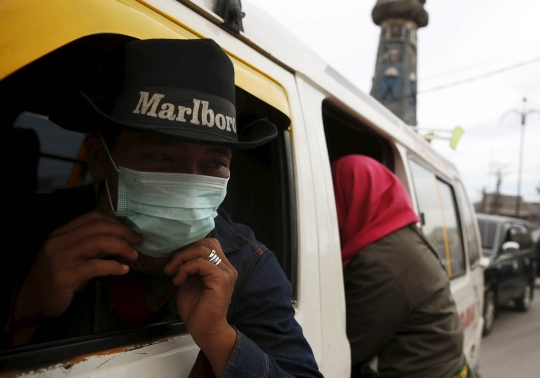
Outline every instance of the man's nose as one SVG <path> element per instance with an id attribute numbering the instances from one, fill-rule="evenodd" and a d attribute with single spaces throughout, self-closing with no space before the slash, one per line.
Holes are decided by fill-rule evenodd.
<path id="1" fill-rule="evenodd" d="M 175 172 L 180 173 L 193 174 L 200 175 L 202 174 L 200 165 L 196 160 L 187 158 L 180 161 L 175 164 L 174 168 Z"/>

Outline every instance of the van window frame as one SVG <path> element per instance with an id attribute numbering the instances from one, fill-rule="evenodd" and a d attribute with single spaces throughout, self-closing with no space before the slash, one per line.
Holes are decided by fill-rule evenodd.
<path id="1" fill-rule="evenodd" d="M 503 226 L 501 222 L 499 222 L 482 217 L 483 218 L 477 217 L 477 222 L 480 234 L 480 238 L 483 256 L 496 256 L 498 253 L 497 246 L 501 237 L 500 235 L 502 231 Z M 489 233 L 483 237 L 481 229 L 486 227 L 487 224 L 488 228 L 490 224 L 495 226 L 495 231 L 493 234 L 493 242 L 491 248 L 487 248 L 488 246 L 487 244 L 484 248 L 484 237 L 488 238 Z M 479 223 L 483 223 L 482 225 Z"/>
<path id="2" fill-rule="evenodd" d="M 407 160 L 408 169 L 411 171 L 412 185 L 414 191 L 414 195 L 417 205 L 417 209 L 421 219 L 421 223 L 420 228 L 423 230 L 425 219 L 424 221 L 423 213 L 420 208 L 420 204 L 417 193 L 413 171 L 411 163 L 415 164 L 429 172 L 436 180 L 440 181 L 448 186 L 451 192 L 452 200 L 456 218 L 456 226 L 458 229 L 459 240 L 463 257 L 464 268 L 462 273 L 458 274 L 454 274 L 451 267 L 450 270 L 451 262 L 452 250 L 445 251 L 444 256 L 439 256 L 447 271 L 450 280 L 465 276 L 468 270 L 468 254 L 464 244 L 463 227 L 461 217 L 462 216 L 456 194 L 455 188 L 451 180 L 444 175 L 425 163 L 417 157 L 409 153 Z M 444 209 L 440 208 L 441 204 L 439 203 L 439 209 L 444 215 Z M 437 186 L 435 184 L 433 189 L 438 190 Z M 429 241 L 429 237 L 426 234 L 426 237 Z M 448 261 L 448 256 L 450 256 L 450 261 Z"/>
<path id="3" fill-rule="evenodd" d="M 340 158 L 350 154 L 361 154 L 372 158 L 376 160 L 393 172 L 395 172 L 395 158 L 396 154 L 390 141 L 379 133 L 372 129 L 365 121 L 360 119 L 349 111 L 339 106 L 335 99 L 331 97 L 326 97 L 321 104 L 321 114 L 325 140 L 328 156 L 330 163 Z M 346 146 L 340 146 L 332 148 L 334 142 L 338 139 L 336 135 L 345 133 L 348 136 L 353 135 L 359 141 L 365 140 L 369 138 L 372 148 L 376 143 L 376 151 L 370 151 L 366 151 L 366 146 L 356 146 L 352 150 L 350 145 Z M 341 134 L 339 139 L 344 139 Z M 375 156 L 374 152 L 378 155 L 380 156 Z"/>
<path id="4" fill-rule="evenodd" d="M 476 227 L 478 227 L 478 223 L 474 216 L 464 185 L 461 181 L 457 180 L 455 186 L 456 188 L 455 193 L 458 200 L 458 209 L 460 213 L 462 228 L 465 236 L 463 244 L 466 252 L 470 269 L 472 270 L 480 265 L 480 257 L 482 252 L 481 247 L 478 246 L 480 236 L 478 232 L 476 232 Z M 469 240 L 469 231 L 473 232 L 476 252 L 474 256 L 471 250 Z M 467 227 L 463 227 L 465 223 L 465 218 L 470 218 L 472 230 Z"/>
<path id="5" fill-rule="evenodd" d="M 281 186 L 283 192 L 281 196 L 282 202 L 283 214 L 289 214 L 286 218 L 287 221 L 282 223 L 282 231 L 285 238 L 285 245 L 289 245 L 289 251 L 284 251 L 286 258 L 281 265 L 291 284 L 292 288 L 291 302 L 296 303 L 298 296 L 298 225 L 297 202 L 295 180 L 295 173 L 293 161 L 293 154 L 292 137 L 290 129 L 283 130 L 283 143 L 277 144 L 283 148 L 283 152 L 279 152 L 279 156 L 285 158 L 284 164 L 279 164 L 282 171 L 280 175 L 285 181 L 285 185 Z"/>
<path id="6" fill-rule="evenodd" d="M 184 323 L 179 319 L 171 321 L 155 323 L 124 330 L 116 330 L 109 332 L 103 332 L 76 337 L 32 344 L 0 350 L 0 370 L 33 368 L 57 362 L 85 354 L 90 354 L 132 344 L 144 344 L 172 336 L 178 336 L 187 333 Z M 296 209 L 297 203 L 295 187 L 295 177 L 290 126 L 290 118 L 287 126 L 281 118 L 282 124 L 278 124 L 278 136 L 274 141 L 269 143 L 269 148 L 278 151 L 270 163 L 270 168 L 278 174 L 281 184 L 278 190 L 274 190 L 274 198 L 281 201 L 281 217 L 280 228 L 276 228 L 277 239 L 282 239 L 279 245 L 285 248 L 281 251 L 274 251 L 292 286 L 292 302 L 297 300 L 298 260 L 298 243 L 297 216 Z M 69 175 L 69 180 L 65 187 L 71 187 L 78 179 L 78 171 L 74 166 Z M 246 90 L 254 98 L 281 113 L 285 118 L 289 116 L 257 95 L 250 93 Z M 278 91 L 275 87 L 282 85 L 269 78 L 267 80 L 274 86 L 274 104 Z M 40 158 L 58 159 L 58 156 L 41 153 Z M 10 78 L 34 63 L 28 65 L 13 73 Z M 85 163 L 76 159 L 68 159 L 70 163 Z M 248 69 L 243 68 L 244 76 Z M 22 80 L 26 78 L 23 73 Z M 0 82 L 4 84 L 4 78 Z"/>
<path id="7" fill-rule="evenodd" d="M 171 321 L 151 324 L 127 330 L 120 330 L 82 336 L 73 338 L 26 345 L 0 351 L 0 372 L 10 369 L 32 368 L 58 362 L 78 356 L 135 344 L 143 345 L 155 340 L 164 339 L 171 336 L 178 336 L 188 333 L 184 323 L 179 320 Z"/>

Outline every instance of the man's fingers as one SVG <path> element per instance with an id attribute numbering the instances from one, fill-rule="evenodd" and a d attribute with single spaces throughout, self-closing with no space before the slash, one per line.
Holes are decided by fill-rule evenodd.
<path id="1" fill-rule="evenodd" d="M 121 256 L 129 260 L 135 260 L 138 255 L 131 245 L 125 240 L 118 237 L 100 234 L 96 235 L 91 235 L 76 242 L 63 251 L 62 256 L 69 256 L 69 261 L 76 262 L 93 259 L 101 254 L 110 255 Z M 54 240 L 47 242 L 47 247 L 54 249 Z"/>
<path id="2" fill-rule="evenodd" d="M 167 274 L 174 274 L 181 265 L 191 260 L 199 258 L 207 260 L 213 249 L 222 261 L 219 265 L 222 269 L 234 269 L 222 251 L 219 242 L 213 238 L 206 238 L 191 244 L 185 247 L 174 255 L 169 263 L 163 271 Z"/>
<path id="3" fill-rule="evenodd" d="M 214 286 L 212 283 L 216 285 L 226 283 L 230 286 L 230 278 L 229 274 L 213 264 L 209 263 L 206 259 L 198 258 L 186 262 L 179 267 L 172 281 L 174 285 L 179 286 L 185 282 L 190 275 L 197 275 L 201 276 L 206 287 L 210 288 Z"/>
<path id="4" fill-rule="evenodd" d="M 220 265 L 223 264 L 229 268 L 230 269 L 235 270 L 235 269 L 228 259 L 223 251 L 219 242 L 216 238 L 205 238 L 204 241 L 209 243 L 212 247 L 213 244 L 213 248 L 216 252 L 221 259 L 221 261 Z"/>
<path id="5" fill-rule="evenodd" d="M 193 244 L 188 246 L 183 249 L 175 254 L 171 259 L 169 263 L 164 270 L 166 274 L 173 274 L 177 271 L 178 267 L 188 261 L 199 258 L 206 259 L 210 255 L 211 251 L 208 247 L 202 244 L 197 244 Z"/>
<path id="6" fill-rule="evenodd" d="M 80 216 L 76 218 L 64 225 L 58 228 L 51 233 L 52 237 L 64 234 L 82 226 L 86 224 L 98 221 L 103 222 L 115 224 L 123 224 L 120 220 L 113 216 L 98 210 L 94 210 Z"/>
<path id="7" fill-rule="evenodd" d="M 69 223 L 70 232 L 65 232 L 61 229 L 57 229 L 45 243 L 43 247 L 45 253 L 52 257 L 57 256 L 64 258 L 63 256 L 69 256 L 69 261 L 75 261 L 82 260 L 97 256 L 101 252 L 108 254 L 117 254 L 121 255 L 127 259 L 133 260 L 136 256 L 136 252 L 133 252 L 131 246 L 139 244 L 142 240 L 141 236 L 134 232 L 119 221 L 110 222 L 108 218 L 96 213 L 93 216 L 77 218 L 75 223 L 80 225 L 73 229 L 73 224 Z"/>
<path id="8" fill-rule="evenodd" d="M 142 240 L 141 236 L 134 232 L 126 226 L 120 223 L 112 223 L 104 222 L 100 220 L 85 224 L 75 229 L 70 232 L 57 237 L 58 243 L 64 243 L 65 247 L 71 245 L 85 239 L 98 237 L 104 235 L 120 239 L 125 241 L 131 245 L 136 245 L 143 241 Z"/>
<path id="9" fill-rule="evenodd" d="M 126 274 L 129 270 L 128 266 L 113 260 L 107 260 L 94 259 L 86 261 L 73 265 L 70 269 L 65 272 L 65 276 L 66 282 L 71 282 L 75 285 L 79 285 L 94 278 L 115 275 L 121 275 Z"/>
<path id="10" fill-rule="evenodd" d="M 79 247 L 78 253 L 82 260 L 88 260 L 101 254 L 120 256 L 128 260 L 135 260 L 139 253 L 134 249 L 130 243 L 123 239 L 115 236 L 103 235 L 95 236 L 91 235 L 74 245 L 74 248 Z"/>

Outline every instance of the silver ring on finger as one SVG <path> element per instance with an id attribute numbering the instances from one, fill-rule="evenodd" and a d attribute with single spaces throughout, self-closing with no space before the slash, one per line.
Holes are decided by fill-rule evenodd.
<path id="1" fill-rule="evenodd" d="M 209 256 L 208 255 L 207 260 L 211 262 L 212 263 L 217 266 L 218 265 L 221 263 L 221 258 L 217 255 L 215 250 L 213 249 L 212 249 Z"/>

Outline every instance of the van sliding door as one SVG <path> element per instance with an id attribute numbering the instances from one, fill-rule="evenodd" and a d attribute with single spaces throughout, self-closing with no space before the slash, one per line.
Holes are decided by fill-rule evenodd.
<path id="1" fill-rule="evenodd" d="M 461 232 L 456 203 L 453 189 L 451 185 L 437 177 L 433 172 L 422 166 L 414 161 L 410 161 L 410 165 L 415 189 L 416 197 L 420 213 L 423 232 L 433 245 L 437 251 L 441 260 L 447 271 L 448 275 L 451 279 L 464 275 L 466 272 L 466 265 Z"/>

